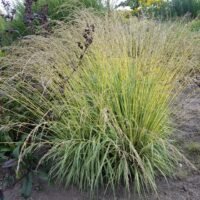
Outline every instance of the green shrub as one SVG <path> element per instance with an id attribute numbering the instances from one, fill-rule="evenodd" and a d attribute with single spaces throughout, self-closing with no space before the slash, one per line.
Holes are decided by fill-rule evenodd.
<path id="1" fill-rule="evenodd" d="M 197 17 L 200 13 L 200 0 L 173 0 L 170 2 L 171 6 L 171 11 L 172 15 L 179 16 L 183 16 L 187 14 L 188 13 L 192 14 L 191 15 L 191 17 Z"/>
<path id="2" fill-rule="evenodd" d="M 38 0 L 37 2 L 33 4 L 32 9 L 34 13 L 38 13 L 42 12 L 42 8 L 46 5 L 48 5 L 48 14 L 49 22 L 58 20 L 65 21 L 69 21 L 73 14 L 73 13 L 79 9 L 88 8 L 93 8 L 94 10 L 99 11 L 99 12 L 103 10 L 103 6 L 99 0 Z M 28 25 L 24 22 L 24 15 L 25 11 L 23 3 L 19 3 L 16 7 L 17 12 L 15 17 L 14 20 L 10 21 L 6 21 L 1 18 L 3 17 L 0 17 L 0 33 L 1 39 L 0 44 L 3 46 L 11 44 L 14 41 L 18 38 L 22 38 L 22 37 L 27 35 L 34 34 L 41 31 L 41 26 L 37 25 L 37 20 L 35 20 L 35 23 L 34 32 L 29 29 L 31 28 L 26 26 Z"/>
<path id="3" fill-rule="evenodd" d="M 190 24 L 191 30 L 195 32 L 196 32 L 200 31 L 200 19 L 195 19 L 197 20 L 193 20 Z"/>
<path id="4" fill-rule="evenodd" d="M 48 14 L 51 19 L 58 20 L 66 19 L 68 16 L 72 15 L 74 10 L 78 9 L 84 6 L 86 8 L 93 8 L 97 10 L 102 10 L 103 7 L 100 0 L 40 0 L 34 5 L 33 10 L 38 11 L 43 6 L 47 4 L 48 6 Z"/>
<path id="5" fill-rule="evenodd" d="M 134 14 L 142 14 L 149 17 L 159 19 L 159 20 L 174 19 L 172 18 L 187 16 L 191 18 L 197 18 L 200 13 L 200 0 L 169 0 L 167 1 L 142 1 L 146 3 L 142 3 L 137 5 L 141 7 L 141 9 L 136 8 L 133 10 Z"/>
<path id="6" fill-rule="evenodd" d="M 171 108 L 173 101 L 180 89 L 178 81 L 188 70 L 188 65 L 192 65 L 194 49 L 187 30 L 177 25 L 163 25 L 135 19 L 128 19 L 124 24 L 118 17 L 102 18 L 102 19 L 91 14 L 80 12 L 73 25 L 65 26 L 58 30 L 53 35 L 46 38 L 33 36 L 30 40 L 22 41 L 20 46 L 13 47 L 12 55 L 4 64 L 3 60 L 0 66 L 6 65 L 10 67 L 4 69 L 4 75 L 1 80 L 0 89 L 6 96 L 26 108 L 29 112 L 25 115 L 29 125 L 26 130 L 19 133 L 26 135 L 18 161 L 18 167 L 28 153 L 44 152 L 37 164 L 46 163 L 49 167 L 49 177 L 59 183 L 64 183 L 67 187 L 70 183 L 77 186 L 82 190 L 89 190 L 92 194 L 103 186 L 105 190 L 109 186 L 115 191 L 116 186 L 123 184 L 128 191 L 134 187 L 139 193 L 148 189 L 156 190 L 156 176 L 160 174 L 166 176 L 172 173 L 174 168 L 182 156 L 170 142 L 169 137 L 172 131 L 170 120 Z M 94 35 L 89 37 L 81 34 L 90 32 L 95 25 Z M 87 41 L 92 42 L 86 52 Z M 24 124 L 19 120 L 18 127 Z"/>

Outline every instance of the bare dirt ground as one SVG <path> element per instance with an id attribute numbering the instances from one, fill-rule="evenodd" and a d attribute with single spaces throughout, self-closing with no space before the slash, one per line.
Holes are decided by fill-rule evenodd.
<path id="1" fill-rule="evenodd" d="M 191 162 L 195 164 L 200 171 L 200 88 L 196 85 L 191 85 L 179 98 L 176 107 L 177 107 L 176 111 L 173 117 L 176 125 L 177 131 L 175 131 L 174 136 L 177 141 L 177 145 Z M 125 200 L 129 199 L 136 200 L 140 199 L 155 200 L 159 199 L 162 200 L 200 200 L 200 174 L 198 171 L 194 171 L 190 170 L 182 164 L 180 162 L 180 166 L 177 169 L 174 178 L 169 178 L 168 183 L 163 179 L 157 180 L 158 188 L 158 196 L 151 194 L 144 197 L 140 198 L 133 194 L 128 198 L 121 189 L 119 190 L 116 198 L 114 199 L 121 200 Z M 49 186 L 45 183 L 40 183 L 40 187 L 39 191 L 37 183 L 34 187 L 31 198 L 28 200 L 84 200 L 88 199 L 87 194 L 81 194 L 78 190 L 74 188 L 67 189 L 60 188 L 57 186 Z M 5 192 L 5 200 L 22 200 L 19 194 L 19 186 L 17 186 L 13 189 Z M 93 199 L 102 200 L 113 200 L 108 193 L 106 196 L 100 195 Z"/>

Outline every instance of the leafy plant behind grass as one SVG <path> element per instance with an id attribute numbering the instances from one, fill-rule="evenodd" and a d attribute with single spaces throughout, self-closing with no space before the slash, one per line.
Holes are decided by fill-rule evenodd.
<path id="1" fill-rule="evenodd" d="M 195 19 L 197 20 L 193 20 L 190 24 L 190 27 L 191 31 L 198 32 L 200 31 L 200 19 Z"/>
<path id="2" fill-rule="evenodd" d="M 191 14 L 191 17 L 197 17 L 200 13 L 200 0 L 173 0 L 169 3 L 171 4 L 171 8 L 172 14 L 173 14 L 177 16 L 183 16 L 189 13 Z"/>
<path id="3" fill-rule="evenodd" d="M 140 21 L 131 18 L 124 24 L 121 19 L 115 16 L 100 18 L 82 11 L 71 24 L 56 31 L 50 38 L 36 37 L 31 40 L 22 41 L 21 46 L 13 47 L 13 59 L 6 60 L 7 69 L 2 60 L 2 68 L 4 65 L 4 75 L 1 81 L 0 90 L 9 98 L 22 105 L 28 110 L 26 121 L 30 118 L 28 127 L 19 133 L 27 136 L 22 146 L 18 162 L 18 171 L 20 168 L 20 164 L 28 155 L 43 152 L 38 164 L 45 164 L 49 166 L 49 177 L 59 183 L 64 183 L 67 187 L 70 183 L 77 186 L 82 190 L 88 190 L 93 194 L 101 188 L 111 187 L 114 193 L 116 186 L 123 184 L 129 192 L 133 188 L 140 193 L 150 189 L 156 191 L 156 184 L 155 179 L 158 174 L 165 176 L 170 175 L 182 156 L 168 139 L 172 130 L 170 123 L 171 106 L 181 86 L 178 82 L 188 70 L 189 65 L 195 64 L 194 48 L 186 29 L 179 26 L 155 24 L 154 22 Z M 24 124 L 20 121 L 17 127 Z M 16 114 L 23 114 L 17 111 Z"/>
<path id="4" fill-rule="evenodd" d="M 177 19 L 177 17 L 183 17 L 187 16 L 189 19 L 198 17 L 200 14 L 200 0 L 148 0 L 142 0 L 134 1 L 136 0 L 133 0 L 129 1 L 125 1 L 129 3 L 129 5 L 133 7 L 133 15 L 135 15 L 140 16 L 140 15 L 151 18 L 154 18 L 158 20 L 164 20 Z"/>
<path id="5" fill-rule="evenodd" d="M 49 0 L 39 0 L 35 5 L 33 8 L 35 11 L 39 10 L 42 6 L 47 5 L 48 5 L 48 13 L 50 18 L 55 20 L 59 20 L 66 19 L 69 15 L 73 14 L 73 11 L 83 6 L 87 8 L 93 8 L 97 10 L 102 10 L 103 7 L 100 0 Z"/>
<path id="6" fill-rule="evenodd" d="M 41 19 L 41 15 L 46 17 L 49 25 L 54 22 L 59 21 L 67 21 L 71 20 L 73 13 L 79 9 L 87 8 L 91 8 L 99 12 L 103 11 L 103 6 L 99 0 L 39 0 L 35 1 L 28 1 L 27 4 L 32 13 L 29 13 L 28 20 L 26 15 L 24 3 L 20 1 L 16 7 L 16 14 L 13 20 L 3 20 L 0 16 L 0 31 L 1 39 L 0 44 L 3 46 L 10 44 L 18 38 L 22 38 L 24 36 L 28 35 L 42 32 L 45 24 L 41 24 L 36 16 L 40 16 Z M 25 21 L 31 21 L 31 29 L 30 26 L 30 22 L 28 25 Z M 46 13 L 45 9 L 47 10 L 47 15 Z"/>

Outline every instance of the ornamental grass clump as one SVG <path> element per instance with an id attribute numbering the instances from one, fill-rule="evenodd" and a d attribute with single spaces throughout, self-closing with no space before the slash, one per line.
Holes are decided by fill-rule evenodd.
<path id="1" fill-rule="evenodd" d="M 9 98 L 24 107 L 27 111 L 22 113 L 16 111 L 15 114 L 26 115 L 26 119 L 9 125 L 20 135 L 25 135 L 25 139 L 22 145 L 18 163 L 18 171 L 20 167 L 20 163 L 25 159 L 27 154 L 41 154 L 37 165 L 47 164 L 49 171 L 49 177 L 59 183 L 78 186 L 82 190 L 87 190 L 93 194 L 101 188 L 106 189 L 110 186 L 114 191 L 117 186 L 124 185 L 128 191 L 135 188 L 138 193 L 151 190 L 156 191 L 156 176 L 161 175 L 165 177 L 173 172 L 174 168 L 182 156 L 169 140 L 169 136 L 172 132 L 170 117 L 173 101 L 180 90 L 180 81 L 187 71 L 187 67 L 193 65 L 195 61 L 193 57 L 193 45 L 190 40 L 187 29 L 172 25 L 156 24 L 155 22 L 132 19 L 124 20 L 113 15 L 101 18 L 86 12 L 80 12 L 75 20 L 70 24 L 55 31 L 53 35 L 46 38 L 39 36 L 24 40 L 19 46 L 13 47 L 12 58 L 2 60 L 3 72 L 0 89 Z"/>

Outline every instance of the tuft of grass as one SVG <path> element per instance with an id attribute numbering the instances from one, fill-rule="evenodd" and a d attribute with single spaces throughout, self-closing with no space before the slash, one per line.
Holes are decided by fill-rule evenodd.
<path id="1" fill-rule="evenodd" d="M 191 31 L 198 32 L 200 31 L 200 19 L 195 19 L 197 20 L 193 20 L 190 24 L 190 27 Z"/>
<path id="2" fill-rule="evenodd" d="M 190 154 L 191 153 L 195 153 L 199 154 L 200 152 L 200 143 L 198 142 L 193 142 L 189 144 L 188 143 L 187 147 L 186 147 Z"/>
<path id="3" fill-rule="evenodd" d="M 29 40 L 22 41 L 20 46 L 13 47 L 12 55 L 9 59 L 3 58 L 1 65 L 4 69 L 0 85 L 0 90 L 8 98 L 25 108 L 26 112 L 15 111 L 15 114 L 26 116 L 25 122 L 20 121 L 10 125 L 18 134 L 25 135 L 26 139 L 21 147 L 21 151 L 18 162 L 18 169 L 25 156 L 30 153 L 38 152 L 42 149 L 46 149 L 37 164 L 45 163 L 49 168 L 49 177 L 59 183 L 63 183 L 67 186 L 71 184 L 78 186 L 82 190 L 87 190 L 93 194 L 103 187 L 105 191 L 109 186 L 115 191 L 116 186 L 123 184 L 129 193 L 134 188 L 139 193 L 152 190 L 156 192 L 156 176 L 161 175 L 165 177 L 171 174 L 178 161 L 183 157 L 170 141 L 169 137 L 172 131 L 170 120 L 171 108 L 174 99 L 181 89 L 179 81 L 188 71 L 188 66 L 195 66 L 194 47 L 188 34 L 189 30 L 183 27 L 166 24 L 158 24 L 154 22 L 129 18 L 124 24 L 116 15 L 101 18 L 84 11 L 79 13 L 73 22 L 55 31 L 53 35 L 46 38 L 39 36 L 34 36 Z M 95 27 L 94 33 L 90 37 L 92 43 L 84 54 L 85 36 L 81 32 L 88 31 L 88 27 Z"/>

